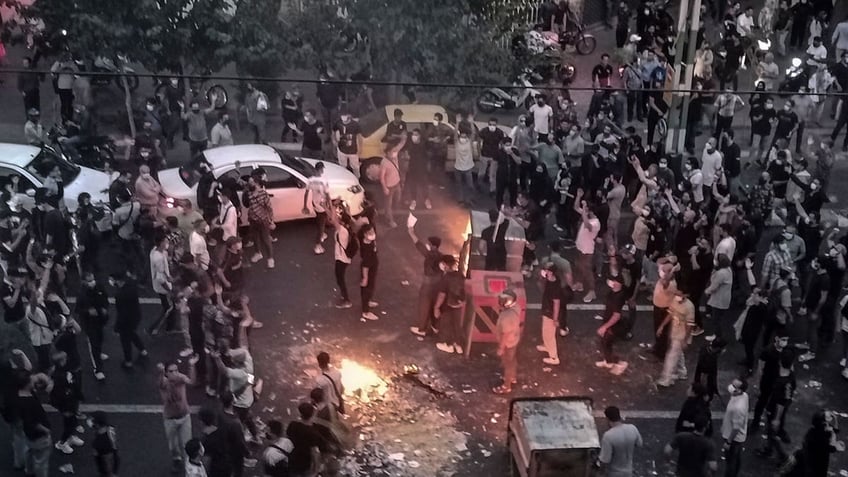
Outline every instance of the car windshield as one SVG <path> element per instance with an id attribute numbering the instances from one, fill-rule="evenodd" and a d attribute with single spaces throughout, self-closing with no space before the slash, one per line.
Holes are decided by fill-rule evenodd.
<path id="1" fill-rule="evenodd" d="M 46 149 L 42 149 L 33 159 L 26 168 L 27 170 L 38 178 L 40 182 L 44 182 L 53 169 L 58 167 L 64 184 L 69 184 L 80 174 L 80 167 L 70 162 L 58 155 Z"/>
<path id="2" fill-rule="evenodd" d="M 316 171 L 314 167 L 303 159 L 296 158 L 282 153 L 278 151 L 282 164 L 283 164 L 293 169 L 308 178 L 316 175 Z"/>
<path id="3" fill-rule="evenodd" d="M 190 164 L 179 167 L 179 175 L 181 179 L 187 187 L 192 188 L 198 183 L 200 178 L 202 174 L 195 164 Z"/>
<path id="4" fill-rule="evenodd" d="M 389 122 L 389 119 L 385 108 L 379 108 L 359 118 L 358 123 L 363 137 L 369 137 Z"/>

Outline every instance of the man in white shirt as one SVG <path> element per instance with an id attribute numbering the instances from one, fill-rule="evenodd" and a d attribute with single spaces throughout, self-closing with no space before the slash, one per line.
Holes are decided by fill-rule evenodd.
<path id="1" fill-rule="evenodd" d="M 806 49 L 806 54 L 810 56 L 807 60 L 808 65 L 817 67 L 821 64 L 826 64 L 828 53 L 826 48 L 823 44 L 822 39 L 819 35 L 813 38 L 813 44 Z"/>
<path id="2" fill-rule="evenodd" d="M 713 184 L 718 178 L 718 172 L 721 170 L 723 157 L 721 153 L 716 147 L 717 142 L 715 138 L 709 138 L 702 155 L 701 163 L 701 169 L 703 180 L 704 193 L 705 197 L 711 196 L 711 191 Z"/>
<path id="3" fill-rule="evenodd" d="M 189 238 L 190 248 L 190 252 L 194 259 L 195 264 L 203 271 L 207 271 L 210 263 L 210 257 L 205 236 L 208 231 L 208 225 L 205 220 L 199 219 L 193 224 L 194 228 Z"/>
<path id="4" fill-rule="evenodd" d="M 576 267 L 580 282 L 578 288 L 581 292 L 584 287 L 587 292 L 583 299 L 585 303 L 593 302 L 596 297 L 595 290 L 595 278 L 593 270 L 593 258 L 595 246 L 595 240 L 598 235 L 600 228 L 600 222 L 591 207 L 582 196 L 582 191 L 578 190 L 575 200 L 574 210 L 581 215 L 582 220 L 576 238 L 575 245 L 579 252 L 576 262 Z"/>
<path id="5" fill-rule="evenodd" d="M 722 448 L 726 459 L 725 477 L 736 477 L 739 473 L 741 466 L 741 458 L 743 447 L 747 437 L 747 428 L 749 405 L 749 398 L 747 392 L 747 383 L 739 378 L 735 378 L 727 388 L 730 396 L 722 422 L 721 431 L 724 443 Z"/>
<path id="6" fill-rule="evenodd" d="M 541 141 L 541 136 L 547 136 L 550 132 L 552 126 L 553 112 L 551 106 L 545 104 L 545 99 L 540 93 L 536 97 L 536 103 L 529 108 L 529 113 L 533 115 L 534 122 L 533 126 Z"/>
<path id="7" fill-rule="evenodd" d="M 848 51 L 848 18 L 837 25 L 834 30 L 832 37 L 832 43 L 836 49 L 836 58 L 841 58 L 842 54 Z"/>
<path id="8" fill-rule="evenodd" d="M 748 6 L 745 11 L 738 16 L 736 22 L 736 26 L 737 32 L 741 37 L 745 38 L 750 36 L 755 25 L 753 14 L 753 6 Z"/>
<path id="9" fill-rule="evenodd" d="M 310 195 L 313 209 L 316 215 L 317 231 L 316 242 L 313 249 L 316 255 L 323 254 L 325 251 L 322 244 L 326 239 L 327 209 L 330 205 L 329 186 L 325 178 L 322 177 L 325 167 L 324 162 L 317 162 L 314 167 L 316 173 L 310 178 L 304 193 L 303 204 L 303 214 L 308 216 L 309 210 L 307 206 L 307 201 Z"/>
<path id="10" fill-rule="evenodd" d="M 215 147 L 233 145 L 234 143 L 231 131 L 229 125 L 229 115 L 225 112 L 219 112 L 218 120 L 211 130 L 210 135 L 210 147 Z"/>
<path id="11" fill-rule="evenodd" d="M 229 237 L 237 237 L 239 219 L 238 218 L 238 212 L 231 200 L 230 197 L 225 194 L 220 194 L 220 201 L 219 214 L 217 219 L 218 224 L 221 228 L 223 233 L 222 240 L 226 241 Z"/>
<path id="12" fill-rule="evenodd" d="M 149 256 L 150 262 L 150 271 L 153 291 L 157 294 L 160 299 L 162 310 L 160 317 L 148 328 L 152 334 L 158 333 L 159 329 L 169 313 L 171 309 L 170 293 L 172 286 L 172 279 L 170 273 L 169 266 L 168 249 L 170 245 L 169 236 L 166 234 L 162 234 L 157 237 L 157 241 L 155 246 L 151 251 Z"/>

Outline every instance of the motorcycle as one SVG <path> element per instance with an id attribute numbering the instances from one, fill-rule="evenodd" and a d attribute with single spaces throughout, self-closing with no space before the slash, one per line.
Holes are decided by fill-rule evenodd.
<path id="1" fill-rule="evenodd" d="M 780 84 L 778 90 L 782 92 L 798 92 L 801 87 L 806 87 L 809 83 L 810 76 L 808 68 L 800 58 L 793 58 L 790 67 L 785 70 L 785 78 Z"/>
<path id="2" fill-rule="evenodd" d="M 508 111 L 520 108 L 528 109 L 532 105 L 535 98 L 540 93 L 529 80 L 526 73 L 519 76 L 518 81 L 511 93 L 501 88 L 490 88 L 486 90 L 477 98 L 476 103 L 479 110 L 484 113 L 491 113 L 499 110 Z"/>
<path id="3" fill-rule="evenodd" d="M 48 133 L 48 138 L 50 142 L 49 147 L 74 163 L 80 166 L 103 171 L 105 162 L 114 163 L 114 152 L 115 146 L 111 138 L 107 136 L 94 136 L 90 137 L 85 141 L 71 147 L 67 143 L 67 133 L 66 129 L 58 125 L 51 127 Z"/>
<path id="4" fill-rule="evenodd" d="M 566 31 L 559 35 L 558 40 L 559 45 L 564 51 L 568 51 L 568 48 L 573 48 L 581 55 L 589 55 L 593 53 L 597 45 L 597 41 L 594 35 L 585 32 L 585 26 L 577 18 L 566 2 L 566 9 L 565 13 L 568 25 L 575 28 Z"/>
<path id="5" fill-rule="evenodd" d="M 122 80 L 125 76 L 130 91 L 135 91 L 139 85 L 139 79 L 134 69 L 128 65 L 128 60 L 126 56 L 122 55 L 117 55 L 117 62 L 107 57 L 101 56 L 96 57 L 93 62 L 91 71 L 97 73 L 106 73 L 103 75 L 93 76 L 91 82 L 93 85 L 106 86 L 113 82 L 121 91 L 125 87 Z"/>

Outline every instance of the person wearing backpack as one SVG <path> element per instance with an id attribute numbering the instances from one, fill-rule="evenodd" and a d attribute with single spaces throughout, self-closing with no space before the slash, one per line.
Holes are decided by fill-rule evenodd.
<path id="1" fill-rule="evenodd" d="M 335 265 L 335 274 L 336 282 L 340 292 L 341 297 L 335 306 L 340 309 L 346 309 L 352 307 L 346 284 L 346 270 L 359 250 L 359 243 L 357 237 L 352 231 L 353 220 L 347 212 L 341 207 L 337 207 L 336 212 L 332 214 L 335 227 L 334 247 Z"/>
<path id="2" fill-rule="evenodd" d="M 271 477 L 290 477 L 289 468 L 289 458 L 294 447 L 291 441 L 285 435 L 284 428 L 282 422 L 275 419 L 268 422 L 268 437 L 273 441 L 265 450 L 262 455 L 263 475 Z"/>
<path id="3" fill-rule="evenodd" d="M 254 138 L 253 142 L 257 144 L 263 144 L 265 141 L 265 130 L 267 119 L 267 114 L 270 106 L 267 95 L 263 92 L 256 89 L 252 83 L 246 83 L 247 95 L 245 104 L 248 121 L 254 133 Z"/>

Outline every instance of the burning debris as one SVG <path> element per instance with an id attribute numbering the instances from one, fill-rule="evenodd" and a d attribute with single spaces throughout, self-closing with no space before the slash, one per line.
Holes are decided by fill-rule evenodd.
<path id="1" fill-rule="evenodd" d="M 388 391 L 388 383 L 381 378 L 375 371 L 349 359 L 343 359 L 339 370 L 342 376 L 342 382 L 346 395 L 353 397 L 364 403 L 368 403 L 373 399 L 381 400 Z"/>

